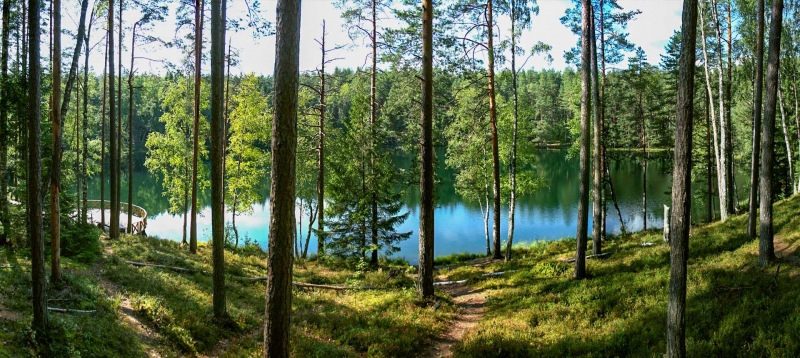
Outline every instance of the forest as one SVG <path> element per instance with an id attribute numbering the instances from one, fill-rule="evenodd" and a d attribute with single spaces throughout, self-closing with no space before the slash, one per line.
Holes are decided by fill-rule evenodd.
<path id="1" fill-rule="evenodd" d="M 648 58 L 645 44 L 633 42 L 629 27 L 646 12 L 623 0 L 567 0 L 558 22 L 572 34 L 573 47 L 560 53 L 534 25 L 543 16 L 536 0 L 334 0 L 334 14 L 314 14 L 316 2 L 299 1 L 2 0 L 2 34 L 0 47 L 0 357 L 326 357 L 737 356 L 800 356 L 800 217 L 800 94 L 800 0 L 683 0 L 680 23 L 657 58 Z M 258 72 L 242 72 L 242 64 L 256 54 L 231 39 L 274 40 L 274 58 Z M 302 67 L 308 43 L 315 49 L 313 70 Z M 358 50 L 367 54 L 354 65 L 344 58 Z M 308 16 L 325 18 L 317 25 L 302 20 Z M 555 57 L 564 59 L 565 68 L 552 67 Z"/>

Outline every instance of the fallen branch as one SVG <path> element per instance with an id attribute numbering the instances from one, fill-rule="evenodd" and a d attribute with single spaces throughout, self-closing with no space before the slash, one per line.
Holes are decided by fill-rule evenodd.
<path id="1" fill-rule="evenodd" d="M 87 314 L 94 313 L 97 311 L 95 310 L 84 310 L 68 309 L 51 307 L 47 307 L 47 309 L 54 312 L 65 313 L 74 313 Z"/>
<path id="2" fill-rule="evenodd" d="M 469 280 L 465 279 L 464 280 L 450 281 L 434 282 L 433 285 L 436 286 L 440 286 L 456 284 L 462 284 L 467 282 Z"/>
<path id="3" fill-rule="evenodd" d="M 482 276 L 498 276 L 507 273 L 512 273 L 518 271 L 516 270 L 508 270 L 510 271 L 505 271 L 486 273 L 482 274 Z"/>
<path id="4" fill-rule="evenodd" d="M 612 252 L 604 252 L 606 253 L 588 255 L 588 256 L 584 257 L 587 259 L 594 258 L 598 258 L 607 256 L 612 254 Z M 576 259 L 574 258 L 566 260 L 568 263 L 572 263 L 576 261 Z"/>
<path id="5" fill-rule="evenodd" d="M 2 265 L 1 267 L 0 265 L 0 269 L 8 269 L 13 268 L 16 266 L 10 265 Z"/>
<path id="6" fill-rule="evenodd" d="M 126 262 L 134 266 L 141 267 L 152 267 L 165 269 L 174 271 L 178 272 L 191 273 L 196 272 L 196 270 L 189 269 L 187 268 L 167 266 L 163 265 L 143 263 L 139 262 L 127 261 Z"/>

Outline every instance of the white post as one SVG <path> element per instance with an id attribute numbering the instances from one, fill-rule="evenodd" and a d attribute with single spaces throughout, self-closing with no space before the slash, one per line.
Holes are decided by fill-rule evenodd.
<path id="1" fill-rule="evenodd" d="M 663 234 L 663 239 L 665 243 L 667 243 L 671 240 L 669 240 L 670 228 L 669 229 L 670 223 L 670 217 L 669 212 L 670 208 L 668 206 L 664 205 Z"/>

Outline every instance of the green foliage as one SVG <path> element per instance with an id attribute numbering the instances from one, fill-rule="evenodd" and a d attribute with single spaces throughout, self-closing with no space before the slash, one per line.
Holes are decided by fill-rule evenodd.
<path id="1" fill-rule="evenodd" d="M 101 257 L 102 253 L 102 248 L 99 239 L 101 233 L 100 229 L 92 225 L 84 224 L 75 224 L 68 220 L 62 221 L 61 242 L 61 255 L 64 257 L 69 257 L 79 262 L 86 264 L 91 264 Z"/>

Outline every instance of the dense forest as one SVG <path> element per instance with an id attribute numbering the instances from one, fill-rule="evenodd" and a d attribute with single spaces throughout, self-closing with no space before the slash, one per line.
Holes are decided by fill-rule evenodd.
<path id="1" fill-rule="evenodd" d="M 262 354 L 266 357 L 350 355 L 413 356 L 447 330 L 442 322 L 461 320 L 464 308 L 452 287 L 513 273 L 559 278 L 559 286 L 602 283 L 611 263 L 625 251 L 659 245 L 658 341 L 645 343 L 672 357 L 725 354 L 690 339 L 698 339 L 687 313 L 696 279 L 695 240 L 717 240 L 702 249 L 734 251 L 749 241 L 758 258 L 738 254 L 748 269 L 772 276 L 777 287 L 783 261 L 796 266 L 783 246 L 793 247 L 796 235 L 784 222 L 795 216 L 772 205 L 800 192 L 800 2 L 795 0 L 684 0 L 681 28 L 669 38 L 660 59 L 648 58 L 643 48 L 629 40 L 628 24 L 642 14 L 613 0 L 573 0 L 560 20 L 575 36 L 576 44 L 568 53 L 555 53 L 544 37 L 531 48 L 520 47 L 522 37 L 539 39 L 530 29 L 540 12 L 536 0 L 338 0 L 343 30 L 320 23 L 318 37 L 300 37 L 301 1 L 277 0 L 277 12 L 256 1 L 230 13 L 229 1 L 2 1 L 2 57 L 0 57 L 0 282 L 16 289 L 0 293 L 0 314 L 18 301 L 23 320 L 0 315 L 0 324 L 17 320 L 19 333 L 0 334 L 20 348 L 6 354 L 103 356 L 104 343 L 70 343 L 82 319 L 52 319 L 53 311 L 77 315 L 98 311 L 108 314 L 98 319 L 116 327 L 114 306 L 86 311 L 85 302 L 109 300 L 111 284 L 116 292 L 137 292 L 148 283 L 130 265 L 158 278 L 157 269 L 205 277 L 196 291 L 205 291 L 190 311 L 163 287 L 136 294 L 137 314 L 170 343 L 176 354 L 221 354 L 219 342 L 201 338 L 203 327 L 178 324 L 196 319 L 219 328 L 227 343 L 248 336 L 252 345 L 230 356 Z M 428 316 L 406 349 L 369 341 L 374 333 L 328 332 L 324 317 L 296 312 L 314 301 L 308 290 L 403 290 L 400 296 L 369 297 L 393 303 L 390 314 Z M 519 200 L 537 192 L 557 190 L 544 167 L 537 167 L 537 154 L 563 148 L 579 165 L 575 237 L 546 245 L 514 235 Z M 482 218 L 486 253 L 434 257 L 434 218 L 441 184 L 451 182 L 460 200 L 478 205 Z M 634 347 L 584 351 L 580 343 L 536 341 L 538 346 L 488 354 L 493 337 L 473 335 L 448 353 L 464 356 L 640 355 Z M 231 46 L 229 36 L 275 37 L 275 71 L 237 73 L 230 69 L 248 54 Z M 672 177 L 663 223 L 648 223 L 648 164 L 666 162 L 662 175 Z M 627 231 L 614 182 L 641 184 L 642 234 Z M 237 221 L 268 201 L 269 241 L 262 248 L 240 233 Z M 148 211 L 181 218 L 181 237 L 164 242 L 145 236 Z M 155 175 L 166 207 L 138 207 L 136 175 Z M 300 71 L 300 42 L 316 42 L 321 60 L 315 70 Z M 390 257 L 407 240 L 420 240 L 416 267 Z M 349 68 L 341 63 L 341 53 L 363 46 L 370 52 L 362 67 Z M 615 163 L 634 160 L 642 177 L 612 178 Z M 527 65 L 531 59 L 564 56 L 568 66 L 562 70 Z M 198 232 L 198 213 L 210 205 L 211 232 Z M 800 347 L 775 343 L 774 351 L 746 355 L 793 355 Z M 767 284 L 731 284 L 725 290 L 768 290 Z M 330 43 L 329 32 L 346 31 L 352 43 Z M 483 273 L 453 266 L 478 257 Z M 619 218 L 619 236 L 607 233 L 607 217 Z M 399 228 L 419 216 L 418 237 Z M 163 49 L 180 49 L 181 58 L 154 58 Z M 169 18 L 177 24 L 173 34 L 154 30 Z M 53 308 L 59 300 L 83 302 L 71 308 Z M 721 231 L 741 246 L 719 245 Z M 335 300 L 359 300 L 361 291 L 339 295 Z M 75 31 L 62 29 L 62 19 L 75 20 Z M 174 312 L 151 313 L 164 301 Z M 103 69 L 90 66 L 90 58 L 103 58 Z M 413 216 L 403 199 L 413 195 Z M 536 288 L 543 295 L 562 288 Z M 122 345 L 109 350 L 139 351 Z"/>

